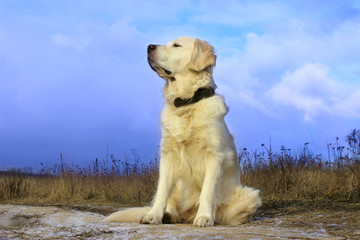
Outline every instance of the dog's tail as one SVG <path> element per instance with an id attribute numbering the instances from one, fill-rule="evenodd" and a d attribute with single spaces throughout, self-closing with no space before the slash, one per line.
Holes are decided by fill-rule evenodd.
<path id="1" fill-rule="evenodd" d="M 235 225 L 244 223 L 249 222 L 256 211 L 261 205 L 262 203 L 259 193 L 261 191 L 248 187 L 238 187 L 225 203 L 218 208 L 216 214 L 216 222 L 222 224 L 231 225 Z"/>
<path id="2" fill-rule="evenodd" d="M 138 222 L 140 216 L 145 214 L 149 212 L 151 208 L 149 207 L 142 207 L 140 208 L 130 208 L 118 211 L 111 214 L 104 219 L 104 221 L 109 222 Z"/>

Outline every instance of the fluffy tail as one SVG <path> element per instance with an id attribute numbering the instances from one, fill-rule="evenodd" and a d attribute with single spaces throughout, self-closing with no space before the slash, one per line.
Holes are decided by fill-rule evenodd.
<path id="1" fill-rule="evenodd" d="M 226 202 L 226 203 L 222 205 L 217 209 L 216 216 L 216 222 L 222 224 L 231 225 L 235 225 L 244 223 L 249 222 L 256 211 L 261 205 L 262 203 L 259 193 L 261 191 L 248 187 L 238 187 L 235 191 Z"/>
<path id="2" fill-rule="evenodd" d="M 136 222 L 140 221 L 138 219 L 140 216 L 145 214 L 149 212 L 150 211 L 150 207 L 143 207 L 141 208 L 130 208 L 119 211 L 111 214 L 104 219 L 104 221 L 111 222 Z"/>

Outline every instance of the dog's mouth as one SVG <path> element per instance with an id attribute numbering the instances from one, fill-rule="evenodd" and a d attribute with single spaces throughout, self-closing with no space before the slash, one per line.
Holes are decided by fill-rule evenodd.
<path id="1" fill-rule="evenodd" d="M 170 75 L 172 75 L 172 72 L 164 68 L 162 68 L 165 73 L 165 74 Z"/>
<path id="2" fill-rule="evenodd" d="M 164 72 L 165 74 L 169 76 L 173 74 L 172 73 L 169 69 L 168 71 L 167 69 L 162 67 L 154 61 L 151 57 L 151 56 L 148 55 L 148 62 L 152 70 L 158 73 L 159 73 L 158 71 L 160 70 Z"/>

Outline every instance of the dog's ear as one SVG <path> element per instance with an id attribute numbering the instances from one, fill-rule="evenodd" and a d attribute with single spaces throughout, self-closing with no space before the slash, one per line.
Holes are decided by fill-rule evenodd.
<path id="1" fill-rule="evenodd" d="M 196 39 L 194 43 L 194 49 L 192 54 L 192 58 L 189 64 L 188 63 L 188 67 L 192 70 L 199 72 L 210 66 L 214 66 L 216 61 L 216 55 L 215 55 L 213 47 L 205 41 L 200 40 Z"/>

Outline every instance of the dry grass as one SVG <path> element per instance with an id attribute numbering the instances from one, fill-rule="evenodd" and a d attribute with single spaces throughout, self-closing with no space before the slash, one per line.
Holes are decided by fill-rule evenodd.
<path id="1" fill-rule="evenodd" d="M 309 152 L 306 145 L 299 154 L 290 153 L 290 151 L 282 148 L 280 154 L 275 154 L 270 152 L 258 154 L 256 153 L 252 155 L 244 150 L 243 150 L 239 156 L 242 172 L 241 180 L 244 185 L 252 186 L 261 190 L 262 196 L 265 201 L 269 200 L 280 201 L 286 200 L 290 201 L 297 200 L 314 200 L 337 201 L 360 201 L 360 162 L 359 158 L 353 158 L 348 155 L 336 158 L 332 161 L 325 161 L 318 155 Z"/>
<path id="2" fill-rule="evenodd" d="M 62 176 L 31 176 L 20 173 L 13 172 L 0 177 L 0 183 L 1 194 L 0 198 L 1 202 L 6 203 L 43 204 L 86 204 L 84 203 L 101 204 L 120 203 L 123 205 L 141 205 L 148 204 L 151 200 L 156 183 L 156 178 L 155 174 L 134 175 L 128 177 L 118 176 L 83 176 L 72 174 L 66 174 Z"/>
<path id="3" fill-rule="evenodd" d="M 153 193 L 157 183 L 157 162 L 150 163 L 149 166 L 139 165 L 138 157 L 134 153 L 134 159 L 117 160 L 111 155 L 112 167 L 108 168 L 104 161 L 95 160 L 88 168 L 74 168 L 64 165 L 62 159 L 60 164 L 53 167 L 43 167 L 39 174 L 32 174 L 30 170 L 13 170 L 0 173 L 0 202 L 7 203 L 36 204 L 118 204 L 132 206 L 149 204 L 153 196 Z"/>
<path id="4" fill-rule="evenodd" d="M 80 204 L 123 205 L 132 206 L 149 204 L 156 189 L 158 163 L 156 159 L 148 165 L 140 164 L 140 160 L 135 151 L 131 157 L 127 157 L 123 160 L 118 160 L 111 156 L 111 162 L 101 161 L 97 159 L 87 168 L 71 167 L 65 165 L 61 157 L 60 164 L 52 167 L 44 167 L 39 173 L 33 175 L 29 169 L 16 170 L 1 172 L 0 177 L 0 202 L 5 203 L 34 204 Z M 282 146 L 279 153 L 274 153 L 271 148 L 263 147 L 261 152 L 250 153 L 244 148 L 239 154 L 239 163 L 242 171 L 241 180 L 244 185 L 251 186 L 261 190 L 263 202 L 305 200 L 337 201 L 360 202 L 360 134 L 359 130 L 354 130 L 355 134 L 353 139 L 347 139 L 349 146 L 346 148 L 335 143 L 332 147 L 329 143 L 329 153 L 326 160 L 321 156 L 313 154 L 308 148 L 307 142 L 300 151 L 294 152 Z"/>

